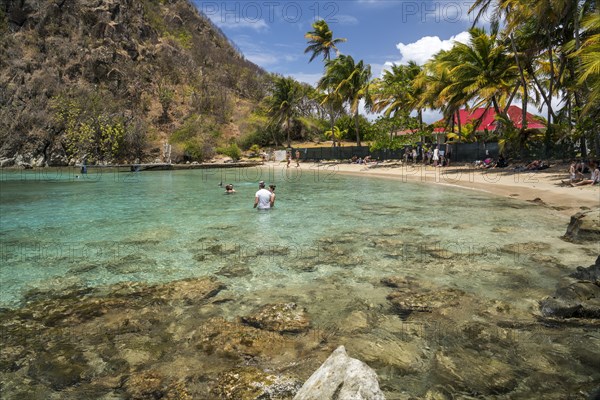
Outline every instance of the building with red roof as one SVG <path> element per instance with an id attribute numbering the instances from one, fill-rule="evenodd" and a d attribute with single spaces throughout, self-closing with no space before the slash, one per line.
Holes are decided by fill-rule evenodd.
<path id="1" fill-rule="evenodd" d="M 495 109 L 491 107 L 489 108 L 479 108 L 472 110 L 459 109 L 460 122 L 463 127 L 466 124 L 476 124 L 478 120 L 479 122 L 475 129 L 476 132 L 490 131 L 494 131 L 497 125 Z M 512 104 L 508 109 L 507 112 L 508 117 L 517 129 L 521 129 L 523 125 L 523 113 L 521 108 Z M 526 129 L 546 129 L 546 125 L 537 118 L 532 113 L 526 113 Z M 454 116 L 454 121 L 455 125 L 458 125 L 458 119 L 456 113 Z M 441 119 L 440 123 L 445 123 Z"/>

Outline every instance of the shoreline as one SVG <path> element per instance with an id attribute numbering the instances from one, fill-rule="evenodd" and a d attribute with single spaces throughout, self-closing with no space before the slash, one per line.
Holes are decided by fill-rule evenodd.
<path id="1" fill-rule="evenodd" d="M 306 170 L 320 168 L 327 170 L 329 175 L 336 173 L 363 177 L 368 176 L 405 182 L 439 185 L 484 192 L 503 197 L 536 203 L 560 214 L 570 216 L 579 211 L 600 207 L 600 186 L 592 186 L 573 187 L 563 185 L 561 181 L 569 178 L 566 168 L 562 165 L 539 171 L 531 171 L 515 172 L 513 168 L 501 169 L 477 169 L 467 166 L 434 167 L 417 164 L 384 163 L 372 164 L 368 166 L 361 164 L 329 163 L 300 163 L 299 169 Z M 284 163 L 271 162 L 264 165 L 269 165 L 285 167 Z M 299 168 L 292 164 L 289 169 Z"/>
<path id="2" fill-rule="evenodd" d="M 421 164 L 405 164 L 401 162 L 379 162 L 368 165 L 333 162 L 301 162 L 298 168 L 293 159 L 289 169 L 293 171 L 298 169 L 320 174 L 323 170 L 323 179 L 327 179 L 338 173 L 348 175 L 363 177 L 367 176 L 398 181 L 444 186 L 483 192 L 507 198 L 536 203 L 562 215 L 570 216 L 579 211 L 600 208 L 600 186 L 573 187 L 562 184 L 561 180 L 568 179 L 568 164 L 558 164 L 545 170 L 516 172 L 512 167 L 501 169 L 477 169 L 467 165 L 444 167 L 425 166 Z M 164 170 L 219 169 L 224 168 L 267 168 L 287 170 L 285 161 L 243 161 L 228 163 L 174 164 L 141 164 L 140 172 Z M 40 170 L 46 171 L 46 168 L 25 169 L 17 167 L 5 167 L 0 169 L 0 176 L 23 173 Z M 118 165 L 89 166 L 92 170 L 96 168 L 100 171 L 107 170 L 115 170 L 119 172 L 130 172 L 128 166 Z M 62 168 L 77 171 L 77 166 L 49 168 Z"/>

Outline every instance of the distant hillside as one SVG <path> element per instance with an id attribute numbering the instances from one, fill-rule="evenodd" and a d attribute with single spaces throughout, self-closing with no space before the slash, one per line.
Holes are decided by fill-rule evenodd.
<path id="1" fill-rule="evenodd" d="M 225 144 L 228 136 L 239 135 L 241 124 L 257 102 L 264 96 L 266 72 L 244 59 L 223 34 L 187 0 L 0 0 L 0 162 L 7 166 L 15 162 L 36 165 L 63 165 L 80 161 L 84 157 L 90 162 L 121 162 L 160 159 L 166 141 L 172 142 L 174 159 L 198 159 L 211 156 L 215 146 Z"/>

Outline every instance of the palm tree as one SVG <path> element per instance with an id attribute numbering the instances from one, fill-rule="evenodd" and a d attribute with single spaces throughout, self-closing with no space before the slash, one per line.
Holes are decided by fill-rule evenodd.
<path id="1" fill-rule="evenodd" d="M 321 19 L 316 21 L 312 24 L 313 31 L 310 31 L 305 34 L 305 37 L 308 41 L 308 46 L 303 53 L 312 53 L 309 62 L 311 62 L 318 56 L 322 54 L 324 60 L 331 60 L 331 53 L 334 49 L 338 54 L 337 44 L 345 42 L 346 38 L 338 38 L 334 39 L 332 31 L 330 30 L 326 21 Z"/>
<path id="2" fill-rule="evenodd" d="M 383 111 L 386 118 L 392 115 L 407 115 L 416 109 L 418 115 L 419 125 L 422 129 L 422 109 L 419 105 L 422 96 L 423 88 L 414 84 L 417 77 L 421 72 L 422 68 L 412 60 L 406 65 L 399 65 L 393 64 L 390 70 L 385 70 L 382 78 L 375 81 L 371 87 L 371 93 L 373 101 L 371 108 L 374 112 L 379 112 Z"/>
<path id="3" fill-rule="evenodd" d="M 527 73 L 521 73 L 521 85 L 526 86 L 525 78 L 530 79 L 530 84 L 543 99 L 548 111 L 547 117 L 548 125 L 546 132 L 546 147 L 547 153 L 552 143 L 553 124 L 562 123 L 566 132 L 575 132 L 573 122 L 580 126 L 588 124 L 588 117 L 580 110 L 584 109 L 586 95 L 589 87 L 577 78 L 583 59 L 572 55 L 578 52 L 585 41 L 586 30 L 583 26 L 586 16 L 598 15 L 599 3 L 595 0 L 475 0 L 470 12 L 479 10 L 475 23 L 484 12 L 491 10 L 494 21 L 504 20 L 504 35 L 510 39 L 516 58 L 518 53 L 514 42 L 520 43 L 521 54 L 527 53 L 528 56 L 517 61 L 520 69 Z M 557 97 L 561 98 L 561 108 L 556 112 L 552 100 Z M 581 137 L 581 152 L 586 153 L 585 137 Z"/>
<path id="4" fill-rule="evenodd" d="M 600 14 L 595 13 L 587 17 L 583 22 L 583 27 L 585 31 L 590 33 L 583 42 L 579 50 L 573 53 L 572 57 L 580 57 L 581 61 L 579 68 L 579 77 L 578 84 L 583 86 L 587 84 L 590 90 L 587 97 L 587 104 L 583 111 L 589 114 L 592 110 L 598 111 L 598 106 L 600 102 Z"/>
<path id="5" fill-rule="evenodd" d="M 298 116 L 299 105 L 302 99 L 303 87 L 291 77 L 276 77 L 271 96 L 267 99 L 268 109 L 268 115 L 270 119 L 270 125 L 285 129 L 287 140 L 287 147 L 291 147 L 291 130 L 293 122 Z"/>
<path id="6" fill-rule="evenodd" d="M 455 86 L 460 88 L 466 101 L 476 100 L 475 108 L 482 105 L 493 106 L 497 115 L 505 115 L 504 107 L 512 100 L 512 94 L 518 81 L 518 69 L 513 59 L 509 56 L 507 47 L 498 41 L 495 33 L 488 35 L 483 29 L 473 28 L 469 31 L 471 37 L 468 44 L 458 43 L 442 57 L 442 62 L 448 66 Z"/>
<path id="7" fill-rule="evenodd" d="M 324 88 L 334 88 L 334 92 L 340 96 L 348 104 L 355 121 L 357 146 L 361 146 L 359 127 L 359 108 L 360 100 L 368 96 L 368 91 L 371 75 L 370 65 L 364 65 L 363 59 L 356 64 L 351 56 L 340 55 L 338 58 L 326 61 L 326 72 L 319 82 L 317 87 Z"/>
<path id="8" fill-rule="evenodd" d="M 305 37 L 308 41 L 308 45 L 304 52 L 305 53 L 312 53 L 308 63 L 313 61 L 317 56 L 322 55 L 324 62 L 331 61 L 331 52 L 335 50 L 337 56 L 339 51 L 336 45 L 345 42 L 346 38 L 333 38 L 333 32 L 330 30 L 326 21 L 321 19 L 316 21 L 312 24 L 313 31 L 310 31 L 305 34 Z M 330 119 L 331 130 L 333 131 L 335 124 L 335 111 L 336 101 L 335 96 L 330 96 L 332 89 L 330 88 L 325 88 L 327 92 L 327 96 L 323 104 L 328 104 Z M 333 136 L 333 145 L 335 146 L 336 140 Z"/>
<path id="9" fill-rule="evenodd" d="M 458 127 L 457 131 L 460 136 L 462 131 L 459 109 L 468 103 L 468 97 L 463 91 L 462 82 L 458 81 L 451 73 L 451 65 L 447 62 L 448 52 L 443 50 L 434 55 L 432 59 L 425 64 L 420 74 L 415 78 L 414 85 L 421 89 L 418 107 L 423 108 L 439 109 L 448 123 L 454 124 L 455 116 L 458 123 Z"/>

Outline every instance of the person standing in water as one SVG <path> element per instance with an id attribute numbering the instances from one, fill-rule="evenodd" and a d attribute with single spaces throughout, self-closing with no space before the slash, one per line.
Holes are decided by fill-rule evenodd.
<path id="1" fill-rule="evenodd" d="M 265 182 L 260 180 L 259 185 L 259 190 L 256 192 L 254 204 L 253 208 L 257 208 L 260 210 L 270 209 L 272 202 L 274 199 L 274 194 L 269 191 L 270 190 L 265 189 Z"/>
<path id="2" fill-rule="evenodd" d="M 270 185 L 269 186 L 269 191 L 271 192 L 272 196 L 272 198 L 270 204 L 271 207 L 274 207 L 275 201 L 275 197 L 276 197 L 275 193 L 276 185 L 272 184 Z"/>

